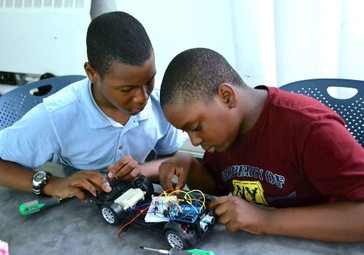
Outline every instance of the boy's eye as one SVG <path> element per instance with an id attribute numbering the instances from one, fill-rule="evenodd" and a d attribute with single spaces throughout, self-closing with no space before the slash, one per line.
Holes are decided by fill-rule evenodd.
<path id="1" fill-rule="evenodd" d="M 198 124 L 192 128 L 191 127 L 191 131 L 195 132 L 200 130 L 200 124 Z"/>
<path id="2" fill-rule="evenodd" d="M 117 90 L 123 93 L 127 93 L 132 91 L 133 89 L 133 87 L 131 86 L 124 86 L 126 85 L 122 86 L 116 87 Z"/>
<path id="3" fill-rule="evenodd" d="M 132 91 L 132 89 L 130 88 L 124 88 L 119 90 L 124 93 L 128 93 Z"/>
<path id="4" fill-rule="evenodd" d="M 154 88 L 154 82 L 150 82 L 146 84 L 146 88 L 150 93 Z"/>
<path id="5" fill-rule="evenodd" d="M 149 87 L 154 85 L 154 77 L 153 79 L 146 83 L 145 85 Z"/>
<path id="6" fill-rule="evenodd" d="M 154 90 L 155 83 L 155 79 L 154 78 L 147 83 L 146 84 L 147 87 L 149 88 L 153 88 Z"/>

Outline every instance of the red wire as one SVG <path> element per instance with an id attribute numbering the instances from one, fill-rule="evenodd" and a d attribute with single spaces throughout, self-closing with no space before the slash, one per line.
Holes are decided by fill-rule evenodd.
<path id="1" fill-rule="evenodd" d="M 143 209 L 135 209 L 141 211 L 135 216 L 130 221 L 125 224 L 120 228 L 118 233 L 118 237 L 121 238 L 121 234 L 127 226 L 128 226 L 132 223 L 141 215 L 145 213 L 146 213 L 149 208 L 149 206 Z M 160 194 L 159 194 L 157 198 L 159 198 L 163 196 L 164 194 L 162 193 Z M 199 199 L 195 199 L 191 198 L 191 200 L 196 200 L 200 202 L 202 205 L 202 203 Z M 173 192 L 173 190 L 171 191 L 167 191 L 164 192 L 168 194 Z M 184 232 L 186 232 L 188 230 L 187 227 L 184 227 Z M 203 206 L 205 207 L 204 203 Z"/>
<path id="2" fill-rule="evenodd" d="M 120 239 L 121 235 L 121 234 L 125 227 L 129 226 L 129 225 L 137 219 L 140 215 L 145 213 L 148 209 L 150 207 L 147 207 L 141 210 L 140 211 L 135 217 L 125 224 L 119 229 L 118 236 Z"/>

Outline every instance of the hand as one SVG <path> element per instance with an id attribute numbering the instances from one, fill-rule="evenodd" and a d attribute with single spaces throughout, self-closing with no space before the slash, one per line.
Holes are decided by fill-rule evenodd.
<path id="1" fill-rule="evenodd" d="M 222 196 L 211 202 L 209 206 L 210 208 L 215 210 L 216 215 L 219 217 L 219 221 L 224 224 L 227 230 L 231 232 L 234 232 L 238 230 L 243 230 L 252 233 L 257 234 L 261 234 L 262 230 L 261 226 L 264 226 L 264 223 L 269 213 L 269 210 L 248 202 L 236 196 Z"/>
<path id="2" fill-rule="evenodd" d="M 108 168 L 108 176 L 110 179 L 115 178 L 128 180 L 132 180 L 142 172 L 139 163 L 131 157 L 132 156 L 127 155 L 118 160 L 115 164 L 111 164 Z"/>
<path id="3" fill-rule="evenodd" d="M 194 156 L 179 152 L 174 156 L 162 162 L 159 168 L 159 174 L 160 184 L 164 190 L 181 190 L 185 186 L 193 158 Z M 179 177 L 178 178 L 178 183 L 174 186 L 171 179 L 175 176 Z"/>
<path id="4" fill-rule="evenodd" d="M 73 196 L 78 198 L 83 201 L 87 201 L 87 197 L 84 192 L 85 190 L 89 191 L 92 195 L 96 196 L 96 191 L 102 190 L 106 192 L 111 192 L 111 187 L 107 180 L 103 177 L 101 173 L 97 171 L 80 171 L 66 178 L 60 178 L 52 175 L 49 181 L 43 188 L 44 193 L 52 196 L 56 196 L 60 198 L 67 198 Z"/>

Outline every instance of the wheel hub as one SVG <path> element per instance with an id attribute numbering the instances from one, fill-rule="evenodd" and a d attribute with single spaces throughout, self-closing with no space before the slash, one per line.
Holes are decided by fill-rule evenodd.
<path id="1" fill-rule="evenodd" d="M 115 222 L 115 218 L 113 213 L 109 210 L 111 209 L 106 208 L 102 208 L 102 214 L 104 218 L 108 223 L 113 224 Z"/>
<path id="2" fill-rule="evenodd" d="M 176 235 L 171 233 L 171 234 L 168 235 L 167 239 L 170 245 L 174 248 L 178 248 L 183 249 L 183 242 L 180 237 Z"/>

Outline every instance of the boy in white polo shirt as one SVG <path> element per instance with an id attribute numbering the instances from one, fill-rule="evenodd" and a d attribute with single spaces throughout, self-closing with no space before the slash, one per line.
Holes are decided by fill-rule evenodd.
<path id="1" fill-rule="evenodd" d="M 140 174 L 157 179 L 159 164 L 167 158 L 176 155 L 178 150 L 185 140 L 186 136 L 172 126 L 166 121 L 159 103 L 159 92 L 153 90 L 156 72 L 154 52 L 149 38 L 141 23 L 129 14 L 122 12 L 110 12 L 97 17 L 90 23 L 86 37 L 88 61 L 84 65 L 87 78 L 66 87 L 57 93 L 47 98 L 10 127 L 0 131 L 0 185 L 10 188 L 64 198 L 75 196 L 82 200 L 86 199 L 83 190 L 87 190 L 95 195 L 96 190 L 110 191 L 110 186 L 106 179 L 100 172 L 107 171 L 109 178 L 130 179 Z M 81 170 L 66 178 L 57 177 L 47 172 L 36 174 L 27 168 L 34 169 L 48 161 L 67 165 Z M 153 150 L 157 159 L 145 163 L 148 153 Z"/>

